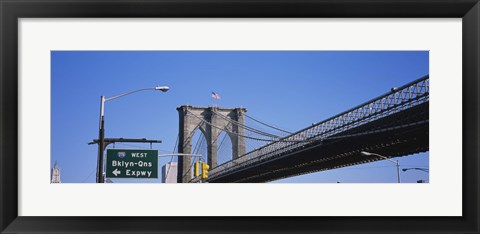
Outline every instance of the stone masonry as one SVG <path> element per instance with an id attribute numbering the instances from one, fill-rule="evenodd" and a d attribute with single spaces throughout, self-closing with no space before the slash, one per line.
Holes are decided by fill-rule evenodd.
<path id="1" fill-rule="evenodd" d="M 247 110 L 244 108 L 232 108 L 208 107 L 196 107 L 184 105 L 177 108 L 179 115 L 179 136 L 178 153 L 192 154 L 192 137 L 198 128 L 204 135 L 207 141 L 207 162 L 211 169 L 217 166 L 217 161 L 218 157 L 217 153 L 218 147 L 217 140 L 222 131 L 225 130 L 237 134 L 227 133 L 232 143 L 232 160 L 246 153 L 244 138 L 235 134 L 244 135 L 244 128 L 213 113 L 218 113 L 232 120 L 237 122 L 241 125 L 245 125 L 245 118 L 244 114 Z M 178 183 L 186 183 L 190 181 L 192 177 L 191 163 L 193 159 L 184 156 L 178 158 L 178 174 L 177 179 Z"/>

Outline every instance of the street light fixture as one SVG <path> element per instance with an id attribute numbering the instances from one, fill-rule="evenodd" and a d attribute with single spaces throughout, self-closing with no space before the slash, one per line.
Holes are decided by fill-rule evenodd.
<path id="1" fill-rule="evenodd" d="M 408 170 L 417 170 L 422 171 L 428 173 L 429 173 L 429 169 L 427 168 L 403 168 L 402 171 L 404 171 L 404 172 Z"/>
<path id="2" fill-rule="evenodd" d="M 367 156 L 376 156 L 387 160 L 391 162 L 396 164 L 397 170 L 397 180 L 399 184 L 400 182 L 400 168 L 398 160 L 393 160 L 389 158 L 382 155 L 376 154 L 377 153 L 372 153 L 364 151 L 361 151 L 361 154 Z"/>
<path id="3" fill-rule="evenodd" d="M 166 92 L 170 89 L 169 88 L 168 86 L 158 86 L 154 88 L 156 89 L 154 90 L 160 90 L 161 91 Z"/>
<path id="4" fill-rule="evenodd" d="M 105 102 L 119 98 L 134 93 L 146 90 L 158 90 L 164 92 L 168 91 L 170 87 L 166 86 L 156 86 L 158 87 L 151 88 L 147 88 L 139 89 L 107 98 L 105 96 L 101 96 L 100 112 L 99 135 L 99 147 L 98 151 L 97 172 L 97 177 L 96 182 L 99 183 L 104 183 L 103 170 L 103 161 L 104 143 L 105 145 L 104 136 L 104 106 Z"/>

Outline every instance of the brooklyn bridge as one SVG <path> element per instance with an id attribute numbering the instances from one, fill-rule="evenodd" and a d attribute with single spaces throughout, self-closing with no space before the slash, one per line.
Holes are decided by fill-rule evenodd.
<path id="1" fill-rule="evenodd" d="M 249 183 L 266 182 L 294 176 L 372 162 L 383 159 L 374 155 L 364 155 L 359 152 L 365 151 L 383 155 L 389 158 L 404 156 L 429 151 L 429 76 L 427 75 L 400 87 L 393 88 L 383 95 L 298 131 L 292 132 L 257 119 L 249 115 L 246 108 L 197 107 L 186 105 L 177 108 L 179 115 L 179 132 L 177 144 L 178 153 L 191 154 L 204 150 L 206 154 L 204 158 L 178 157 L 177 179 L 179 183 L 205 182 L 214 183 Z M 196 160 L 203 160 L 210 166 L 209 177 L 203 180 L 198 176 L 194 177 L 192 167 Z M 193 139 L 199 134 L 198 140 Z"/>

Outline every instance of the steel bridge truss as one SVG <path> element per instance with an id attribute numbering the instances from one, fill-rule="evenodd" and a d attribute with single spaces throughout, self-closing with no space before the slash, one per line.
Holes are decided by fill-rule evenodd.
<path id="1" fill-rule="evenodd" d="M 394 88 L 389 92 L 372 100 L 357 106 L 344 112 L 285 137 L 279 139 L 247 153 L 234 160 L 222 164 L 210 170 L 210 179 L 247 167 L 253 166 L 257 163 L 272 159 L 285 153 L 300 150 L 306 146 L 316 142 L 320 143 L 325 140 L 329 140 L 348 136 L 343 136 L 340 134 L 349 130 L 413 107 L 422 104 L 429 102 L 429 74 L 398 88 Z M 195 177 L 192 182 L 198 181 Z M 368 134 L 367 131 L 361 134 Z"/>

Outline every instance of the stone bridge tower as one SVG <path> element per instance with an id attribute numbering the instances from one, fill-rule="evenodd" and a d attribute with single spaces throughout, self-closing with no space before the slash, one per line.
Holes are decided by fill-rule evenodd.
<path id="1" fill-rule="evenodd" d="M 244 138 L 237 135 L 244 135 L 244 129 L 236 124 L 237 121 L 240 125 L 245 125 L 245 116 L 246 108 L 231 108 L 209 107 L 196 107 L 184 105 L 177 108 L 179 115 L 179 134 L 178 153 L 192 154 L 192 138 L 196 130 L 200 129 L 207 141 L 207 161 L 211 169 L 217 166 L 217 161 L 218 157 L 217 152 L 218 149 L 217 140 L 222 131 L 225 130 L 232 143 L 232 159 L 235 159 L 244 154 L 246 150 Z M 190 169 L 192 165 L 191 157 L 178 157 L 178 164 L 177 179 L 178 183 L 185 183 L 190 181 L 192 177 L 192 170 Z M 213 114 L 218 113 L 226 117 L 226 118 Z"/>

